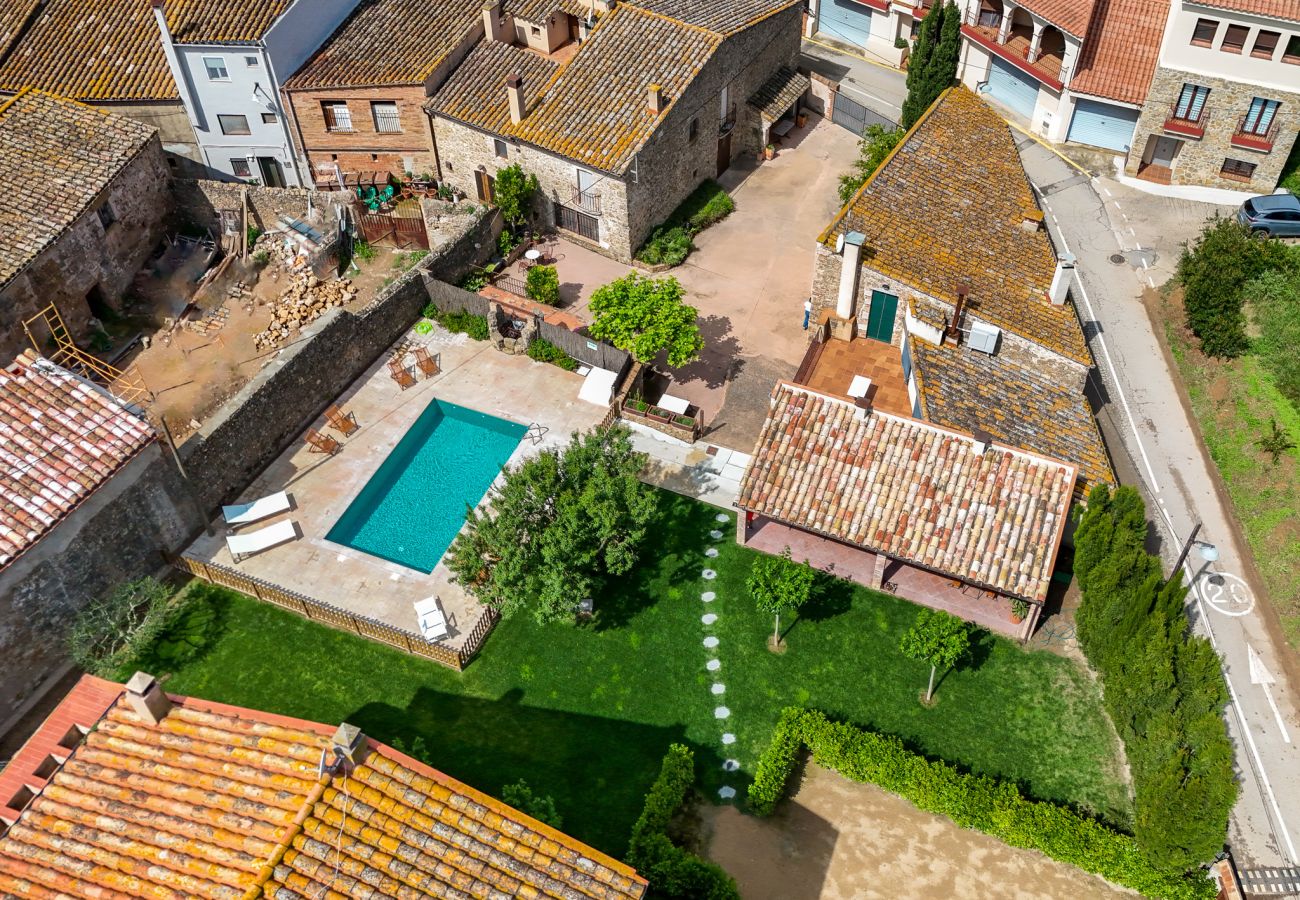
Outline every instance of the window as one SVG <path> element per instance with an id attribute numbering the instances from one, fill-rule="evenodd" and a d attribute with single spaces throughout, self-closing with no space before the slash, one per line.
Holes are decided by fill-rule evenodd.
<path id="1" fill-rule="evenodd" d="M 1282 56 L 1282 62 L 1292 64 L 1300 65 L 1300 35 L 1294 35 L 1289 38 Z"/>
<path id="2" fill-rule="evenodd" d="M 1239 54 L 1243 51 L 1249 31 L 1247 26 L 1233 24 L 1227 27 L 1220 48 L 1223 52 L 1235 53 Z"/>
<path id="3" fill-rule="evenodd" d="M 497 158 L 505 159 L 508 158 L 508 148 L 506 142 L 503 140 L 494 138 L 492 140 L 494 153 Z"/>
<path id="4" fill-rule="evenodd" d="M 323 101 L 321 105 L 327 131 L 352 131 L 350 112 L 346 103 L 338 101 Z"/>
<path id="5" fill-rule="evenodd" d="M 698 117 L 691 119 L 688 128 L 688 141 L 692 143 L 698 138 L 699 122 Z"/>
<path id="6" fill-rule="evenodd" d="M 104 202 L 96 211 L 102 226 L 106 231 L 117 219 L 114 210 L 109 202 Z"/>
<path id="7" fill-rule="evenodd" d="M 256 56 L 244 56 L 246 67 L 251 68 L 256 68 L 260 66 L 260 59 Z"/>
<path id="8" fill-rule="evenodd" d="M 1191 40 L 1191 45 L 1207 47 L 1212 46 L 1219 24 L 1217 20 L 1205 18 L 1201 18 L 1197 20 Z"/>
<path id="9" fill-rule="evenodd" d="M 261 113 L 261 119 L 264 124 L 276 124 L 277 120 L 276 114 L 272 113 Z"/>
<path id="10" fill-rule="evenodd" d="M 222 133 L 226 135 L 247 135 L 251 133 L 247 117 L 243 115 L 218 115 L 218 120 Z"/>
<path id="11" fill-rule="evenodd" d="M 1266 135 L 1274 122 L 1280 102 L 1257 97 L 1252 99 L 1249 109 L 1241 124 L 1241 134 Z"/>
<path id="12" fill-rule="evenodd" d="M 395 102 L 371 102 L 371 108 L 372 116 L 376 131 L 383 133 L 397 133 L 402 131 L 398 107 Z"/>
<path id="13" fill-rule="evenodd" d="M 239 177 L 251 177 L 251 168 L 248 159 L 244 158 L 232 158 L 230 162 L 233 174 Z"/>
<path id="14" fill-rule="evenodd" d="M 1220 173 L 1221 177 L 1231 180 L 1247 182 L 1251 181 L 1256 168 L 1255 164 L 1226 157 Z"/>
<path id="15" fill-rule="evenodd" d="M 229 80 L 229 76 L 224 58 L 216 57 L 204 57 L 203 60 L 209 80 Z"/>
<path id="16" fill-rule="evenodd" d="M 1272 60 L 1281 36 L 1279 32 L 1266 30 L 1260 30 L 1256 37 L 1250 53 L 1252 57 Z"/>
<path id="17" fill-rule="evenodd" d="M 1209 92 L 1208 88 L 1197 85 L 1184 83 L 1183 87 L 1174 111 L 1174 119 L 1190 122 L 1199 122 L 1204 111 L 1205 102 Z"/>

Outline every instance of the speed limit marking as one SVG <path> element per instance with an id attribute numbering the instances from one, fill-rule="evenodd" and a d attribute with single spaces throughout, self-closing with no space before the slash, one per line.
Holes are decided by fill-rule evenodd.
<path id="1" fill-rule="evenodd" d="M 1243 578 L 1229 573 L 1207 573 L 1200 578 L 1200 588 L 1203 598 L 1215 611 L 1228 616 L 1245 616 L 1253 610 L 1256 598 Z"/>

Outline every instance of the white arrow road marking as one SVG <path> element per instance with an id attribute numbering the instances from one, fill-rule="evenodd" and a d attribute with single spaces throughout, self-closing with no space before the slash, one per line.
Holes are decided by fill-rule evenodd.
<path id="1" fill-rule="evenodd" d="M 1265 665 L 1262 659 L 1253 646 L 1248 644 L 1248 655 L 1250 679 L 1252 684 L 1259 685 L 1263 688 L 1268 704 L 1274 715 L 1284 741 L 1289 744 L 1291 740 L 1283 719 L 1276 704 L 1271 692 L 1271 687 L 1275 682 L 1275 678 Z"/>

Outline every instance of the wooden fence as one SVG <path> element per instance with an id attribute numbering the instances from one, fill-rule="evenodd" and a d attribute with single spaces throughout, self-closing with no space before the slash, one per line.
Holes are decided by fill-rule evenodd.
<path id="1" fill-rule="evenodd" d="M 457 671 L 463 671 L 480 649 L 499 618 L 499 612 L 486 606 L 461 648 L 454 648 L 427 641 L 422 636 L 371 618 L 353 613 L 248 575 L 222 565 L 181 555 L 173 560 L 173 565 L 178 569 L 214 584 L 223 586 L 295 613 L 307 619 L 384 644 L 407 653 L 429 659 Z"/>
<path id="2" fill-rule="evenodd" d="M 425 274 L 424 279 L 425 288 L 431 303 L 442 311 L 448 313 L 465 312 L 486 317 L 490 312 L 490 304 L 487 298 L 454 285 L 444 282 Z"/>

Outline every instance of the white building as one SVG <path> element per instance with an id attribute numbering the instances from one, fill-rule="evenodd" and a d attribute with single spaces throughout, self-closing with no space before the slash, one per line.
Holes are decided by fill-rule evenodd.
<path id="1" fill-rule="evenodd" d="M 269 186 L 297 186 L 312 183 L 300 170 L 281 102 L 280 83 L 294 73 L 352 12 L 360 0 L 249 0 L 213 9 L 200 28 L 176 32 L 166 5 L 182 0 L 150 0 L 169 68 L 198 141 L 199 152 L 214 175 L 249 180 Z"/>
<path id="2" fill-rule="evenodd" d="M 808 14 L 805 33 L 855 48 L 867 56 L 897 66 L 901 64 L 906 44 L 915 36 L 919 23 L 932 4 L 933 0 L 808 0 Z"/>

